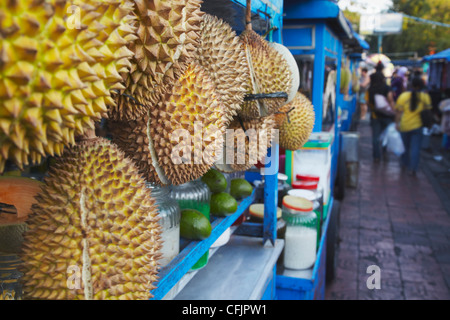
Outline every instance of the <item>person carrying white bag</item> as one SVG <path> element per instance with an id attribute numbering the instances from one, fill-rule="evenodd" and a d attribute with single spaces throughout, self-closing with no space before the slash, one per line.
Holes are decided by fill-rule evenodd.
<path id="1" fill-rule="evenodd" d="M 383 147 L 386 147 L 388 152 L 391 152 L 400 157 L 405 151 L 405 150 L 402 138 L 400 133 L 396 128 L 396 123 L 392 123 L 388 125 L 388 126 L 383 132 L 380 137 Z"/>

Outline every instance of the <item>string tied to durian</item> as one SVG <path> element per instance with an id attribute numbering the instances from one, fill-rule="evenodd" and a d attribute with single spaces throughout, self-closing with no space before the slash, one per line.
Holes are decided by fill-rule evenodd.
<path id="1" fill-rule="evenodd" d="M 246 94 L 244 97 L 244 101 L 251 101 L 261 99 L 272 98 L 284 98 L 286 101 L 288 98 L 288 94 L 285 92 L 275 92 L 271 93 L 262 93 L 250 94 Z"/>
<path id="2" fill-rule="evenodd" d="M 274 113 L 277 114 L 284 114 L 286 115 L 286 119 L 288 122 L 289 124 L 290 122 L 289 113 L 293 111 L 295 108 L 296 107 L 291 107 L 288 111 L 282 112 L 284 111 L 278 111 Z"/>

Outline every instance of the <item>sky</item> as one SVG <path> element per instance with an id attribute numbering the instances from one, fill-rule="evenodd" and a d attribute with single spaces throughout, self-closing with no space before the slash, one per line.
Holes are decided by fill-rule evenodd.
<path id="1" fill-rule="evenodd" d="M 387 10 L 392 4 L 392 0 L 338 0 L 338 4 L 341 10 L 346 9 L 350 11 L 355 11 L 364 14 L 373 14 L 381 12 Z"/>

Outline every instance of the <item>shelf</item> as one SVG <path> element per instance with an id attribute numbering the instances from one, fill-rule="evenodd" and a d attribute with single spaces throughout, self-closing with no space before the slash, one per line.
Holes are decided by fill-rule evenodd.
<path id="1" fill-rule="evenodd" d="M 195 276 L 174 299 L 177 300 L 258 300 L 263 298 L 267 290 L 272 292 L 270 284 L 274 285 L 274 268 L 284 246 L 284 240 L 280 239 L 276 239 L 274 246 L 270 245 L 261 245 L 262 238 L 232 235 L 229 242 L 218 249 L 205 267 L 197 272 Z"/>
<path id="2" fill-rule="evenodd" d="M 228 228 L 239 218 L 255 199 L 255 189 L 250 196 L 242 200 L 239 205 L 237 211 L 233 214 L 224 218 L 217 218 L 211 223 L 212 227 L 211 235 L 208 238 L 201 241 L 192 241 L 167 265 L 160 269 L 158 275 L 160 280 L 154 284 L 157 288 L 151 291 L 154 296 L 151 300 L 161 300 L 181 279 L 202 256 L 209 250 L 211 246 L 224 232 Z"/>

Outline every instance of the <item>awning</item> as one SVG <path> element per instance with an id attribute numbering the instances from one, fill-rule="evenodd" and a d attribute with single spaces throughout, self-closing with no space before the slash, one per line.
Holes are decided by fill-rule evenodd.
<path id="1" fill-rule="evenodd" d="M 423 60 L 426 61 L 441 59 L 445 59 L 448 61 L 450 61 L 450 48 L 449 48 L 445 50 L 440 52 L 433 55 L 429 55 L 424 57 Z"/>
<path id="2" fill-rule="evenodd" d="M 363 39 L 362 39 L 360 35 L 354 31 L 353 34 L 353 35 L 358 41 L 361 47 L 365 50 L 369 50 L 370 48 L 369 44 Z"/>

